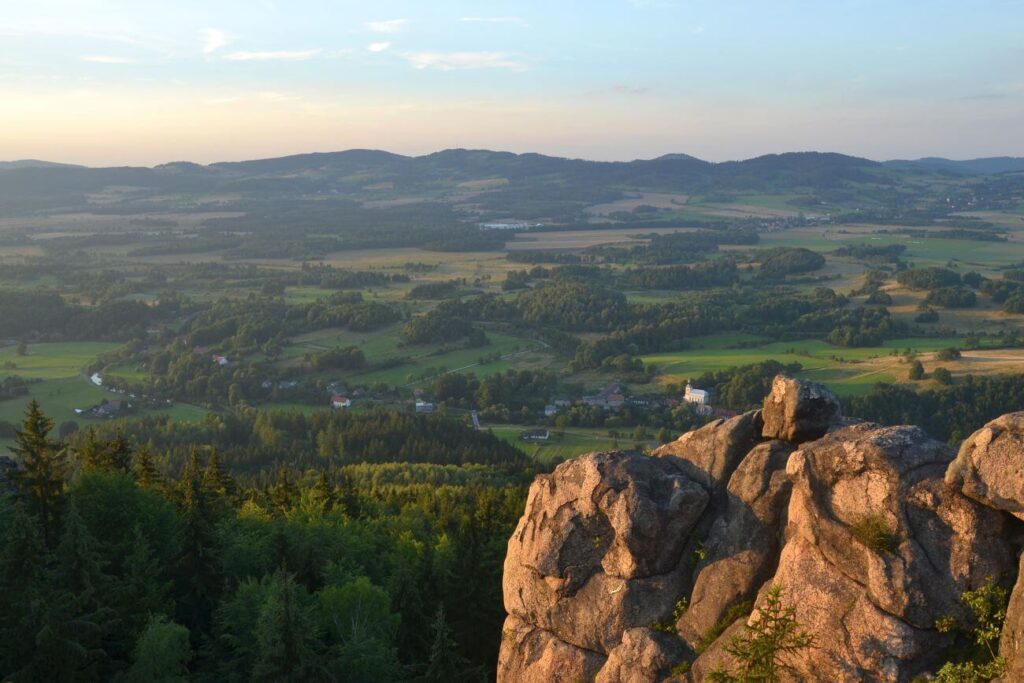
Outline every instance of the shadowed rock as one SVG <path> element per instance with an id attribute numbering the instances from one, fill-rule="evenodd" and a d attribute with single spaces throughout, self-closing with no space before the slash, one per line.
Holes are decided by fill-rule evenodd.
<path id="1" fill-rule="evenodd" d="M 780 375 L 774 379 L 771 391 L 764 401 L 763 412 L 764 425 L 762 435 L 766 438 L 800 443 L 820 438 L 835 424 L 841 419 L 841 409 L 839 401 L 833 393 L 821 384 L 797 380 Z"/>
<path id="2" fill-rule="evenodd" d="M 624 631 L 621 644 L 610 652 L 606 663 L 595 678 L 595 683 L 648 683 L 662 680 L 668 676 L 672 667 L 682 661 L 684 656 L 684 649 L 677 638 L 648 628 L 635 628 Z"/>
<path id="3" fill-rule="evenodd" d="M 677 440 L 661 446 L 651 454 L 656 457 L 669 459 L 676 463 L 685 473 L 701 482 L 711 491 L 723 488 L 741 460 L 761 439 L 760 435 L 763 424 L 760 411 L 752 411 L 732 418 L 715 420 L 700 428 L 682 435 Z"/>
<path id="4" fill-rule="evenodd" d="M 562 464 L 550 475 L 538 477 L 530 488 L 525 512 L 510 541 L 504 569 L 504 598 L 507 611 L 575 646 L 606 653 L 618 645 L 625 629 L 647 625 L 669 612 L 688 581 L 687 565 L 680 560 L 690 531 L 707 505 L 708 495 L 702 486 L 679 472 L 670 462 L 633 453 L 595 453 Z"/>
<path id="5" fill-rule="evenodd" d="M 509 616 L 504 623 L 497 678 L 499 683 L 518 683 L 522 681 L 542 681 L 554 683 L 574 683 L 591 680 L 605 662 L 605 656 L 564 643 L 550 633 L 536 628 L 514 616 Z"/>
<path id="6" fill-rule="evenodd" d="M 787 459 L 794 448 L 782 442 L 775 441 L 758 445 L 745 457 L 730 479 L 728 486 L 729 500 L 727 512 L 715 521 L 705 546 L 706 558 L 697 565 L 697 574 L 688 609 L 679 619 L 676 626 L 681 637 L 692 647 L 725 615 L 731 606 L 753 598 L 775 569 L 781 529 L 791 486 L 785 470 Z"/>

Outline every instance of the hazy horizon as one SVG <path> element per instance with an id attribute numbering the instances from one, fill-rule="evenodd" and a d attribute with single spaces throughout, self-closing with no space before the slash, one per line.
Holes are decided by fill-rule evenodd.
<path id="1" fill-rule="evenodd" d="M 1018 71 L 1024 55 L 1017 31 L 1024 18 L 1024 5 L 1001 1 L 887 3 L 871 0 L 830 3 L 681 2 L 665 0 L 546 3 L 518 0 L 496 6 L 447 0 L 426 5 L 405 1 L 324 3 L 314 0 L 216 3 L 43 0 L 0 8 L 0 159 L 37 158 L 95 166 L 159 164 L 173 158 L 200 162 L 262 158 L 329 149 L 380 148 L 416 155 L 447 148 L 487 148 L 601 160 L 629 160 L 680 151 L 715 162 L 813 148 L 875 159 L 1024 155 L 1024 84 Z"/>
<path id="2" fill-rule="evenodd" d="M 144 164 L 94 164 L 71 162 L 61 159 L 45 159 L 37 157 L 30 157 L 6 159 L 0 157 L 0 164 L 34 162 L 90 168 L 121 167 L 134 167 L 149 168 L 178 163 L 196 163 L 202 165 L 211 165 L 221 163 L 242 163 L 267 159 L 314 155 L 319 154 L 327 155 L 361 151 L 376 152 L 414 158 L 453 151 L 486 152 L 501 154 L 508 153 L 519 155 L 531 154 L 589 162 L 629 162 L 654 160 L 664 156 L 687 155 L 702 161 L 714 163 L 742 162 L 760 157 L 793 153 L 802 154 L 846 154 L 832 150 L 797 149 L 767 152 L 755 155 L 715 160 L 677 151 L 668 151 L 654 156 L 616 159 L 594 159 L 581 156 L 567 157 L 536 150 L 515 151 L 504 149 L 470 148 L 443 148 L 420 153 L 407 154 L 388 149 L 363 147 L 356 148 L 319 150 L 306 150 L 265 157 L 247 156 L 243 155 L 235 158 L 200 161 L 182 158 L 170 159 Z M 871 161 L 882 163 L 893 161 L 915 161 L 923 159 L 944 159 L 952 161 L 971 161 L 985 158 L 1014 157 L 1015 155 L 991 155 L 984 157 L 956 157 L 940 154 L 927 154 L 919 157 L 909 158 L 880 158 L 858 157 Z"/>

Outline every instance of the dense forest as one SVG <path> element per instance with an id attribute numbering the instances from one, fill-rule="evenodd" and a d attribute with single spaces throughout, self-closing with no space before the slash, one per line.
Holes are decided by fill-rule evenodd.
<path id="1" fill-rule="evenodd" d="M 233 474 L 214 445 L 192 443 L 178 473 L 168 473 L 158 452 L 117 432 L 108 439 L 91 430 L 72 446 L 54 439 L 53 422 L 31 403 L 12 449 L 23 467 L 7 479 L 8 492 L 0 498 L 0 564 L 5 590 L 0 593 L 0 667 L 10 680 L 114 680 L 419 681 L 486 680 L 494 669 L 503 613 L 500 592 L 500 571 L 506 540 L 521 510 L 528 473 L 509 464 L 504 468 L 400 464 L 344 466 L 329 459 L 314 470 L 280 466 L 270 478 Z M 378 436 L 396 430 L 394 425 L 376 424 Z"/>

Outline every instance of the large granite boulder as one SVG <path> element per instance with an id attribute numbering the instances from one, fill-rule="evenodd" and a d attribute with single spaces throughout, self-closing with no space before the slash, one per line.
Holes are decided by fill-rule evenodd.
<path id="1" fill-rule="evenodd" d="M 949 639 L 934 627 L 938 619 L 952 616 L 966 623 L 969 618 L 959 596 L 1012 569 L 1012 551 L 1005 537 L 1005 518 L 945 486 L 942 477 L 952 457 L 951 450 L 914 427 L 883 428 L 864 423 L 835 431 L 793 453 L 786 468 L 793 483 L 785 545 L 772 583 L 780 585 L 803 627 L 818 636 L 818 645 L 799 656 L 798 670 L 810 679 L 900 681 L 926 669 Z"/>
<path id="2" fill-rule="evenodd" d="M 779 375 L 774 379 L 770 393 L 765 399 L 762 412 L 764 424 L 762 435 L 768 439 L 777 439 L 797 443 L 819 439 L 842 418 L 841 406 L 835 394 L 822 385 L 811 382 L 802 381 Z"/>
<path id="3" fill-rule="evenodd" d="M 561 641 L 550 633 L 536 628 L 514 616 L 510 615 L 505 621 L 498 665 L 498 683 L 518 683 L 530 681 L 557 683 L 577 683 L 581 681 L 590 681 L 606 661 L 604 655 L 570 645 Z"/>
<path id="4" fill-rule="evenodd" d="M 955 460 L 950 466 L 946 474 L 946 481 L 959 489 L 966 495 L 990 507 L 1007 512 L 1024 521 L 1024 411 L 1004 415 L 988 423 L 964 441 Z"/>
<path id="5" fill-rule="evenodd" d="M 673 668 L 684 660 L 684 649 L 678 639 L 673 636 L 646 628 L 635 628 L 624 631 L 621 643 L 610 652 L 606 663 L 595 678 L 595 683 L 652 683 L 663 680 L 671 674 Z"/>
<path id="6" fill-rule="evenodd" d="M 688 590 L 689 566 L 682 558 L 690 532 L 709 502 L 706 488 L 680 472 L 671 462 L 635 453 L 593 453 L 560 465 L 552 474 L 538 477 L 530 488 L 525 511 L 508 545 L 503 584 L 506 611 L 572 645 L 604 654 L 618 646 L 625 629 L 648 625 L 670 614 L 678 597 Z"/>
<path id="7" fill-rule="evenodd" d="M 711 491 L 723 489 L 742 458 L 760 441 L 763 424 L 760 411 L 753 411 L 728 419 L 717 419 L 700 428 L 684 434 L 674 441 L 660 447 L 652 453 L 655 457 L 668 458 L 674 462 L 688 475 L 702 482 Z"/>

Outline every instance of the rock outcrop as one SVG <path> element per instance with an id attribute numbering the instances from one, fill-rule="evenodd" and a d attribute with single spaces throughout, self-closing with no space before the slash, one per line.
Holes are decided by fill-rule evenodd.
<path id="1" fill-rule="evenodd" d="M 954 463 L 949 467 L 946 481 L 969 497 L 987 506 L 1010 513 L 1019 519 L 1024 520 L 1024 411 L 1004 415 L 988 423 L 965 440 Z"/>
<path id="2" fill-rule="evenodd" d="M 763 437 L 771 439 L 777 439 L 797 443 L 813 440 L 822 437 L 830 427 L 838 422 L 841 417 L 840 404 L 835 394 L 820 384 L 805 382 L 782 376 L 777 376 L 774 381 L 770 392 L 764 401 L 763 416 L 764 422 Z"/>
<path id="3" fill-rule="evenodd" d="M 561 464 L 552 474 L 538 478 L 530 489 L 525 513 L 511 539 L 504 567 L 504 601 L 508 612 L 574 646 L 604 654 L 617 647 L 626 629 L 648 625 L 664 616 L 688 582 L 688 567 L 682 560 L 689 533 L 707 506 L 708 494 L 703 486 L 684 474 L 671 462 L 634 453 L 595 453 Z"/>
<path id="4" fill-rule="evenodd" d="M 969 625 L 972 619 L 960 595 L 995 580 L 1013 589 L 1000 648 L 1012 667 L 1006 680 L 1024 680 L 1024 601 L 1024 577 L 1018 578 L 1019 522 L 1024 516 L 1024 414 L 1007 415 L 990 423 L 966 441 L 958 456 L 914 426 L 886 427 L 844 419 L 837 398 L 822 386 L 779 377 L 761 410 L 711 423 L 646 456 L 636 453 L 593 453 L 564 464 L 533 482 L 524 514 L 509 543 L 504 579 L 506 622 L 497 679 L 504 682 L 597 680 L 601 682 L 702 681 L 714 670 L 736 666 L 729 645 L 755 621 L 769 587 L 777 586 L 800 627 L 814 636 L 814 644 L 784 657 L 790 680 L 905 681 L 935 673 L 953 639 L 947 624 Z"/>

